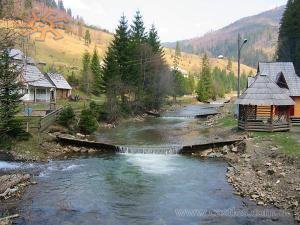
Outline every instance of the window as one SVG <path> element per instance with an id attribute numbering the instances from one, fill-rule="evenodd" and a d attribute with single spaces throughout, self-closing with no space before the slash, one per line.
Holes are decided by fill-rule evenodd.
<path id="1" fill-rule="evenodd" d="M 45 94 L 46 94 L 46 89 L 36 89 L 36 94 L 40 95 Z"/>

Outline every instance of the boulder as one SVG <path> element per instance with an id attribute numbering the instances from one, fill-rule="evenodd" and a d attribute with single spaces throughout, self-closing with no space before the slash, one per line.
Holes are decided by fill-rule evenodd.
<path id="1" fill-rule="evenodd" d="M 213 150 L 211 149 L 207 149 L 209 150 L 202 151 L 200 154 L 201 157 L 209 157 L 207 156 L 213 152 Z"/>

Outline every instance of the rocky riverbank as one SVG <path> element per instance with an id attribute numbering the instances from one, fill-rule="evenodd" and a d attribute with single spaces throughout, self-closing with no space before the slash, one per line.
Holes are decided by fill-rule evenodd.
<path id="1" fill-rule="evenodd" d="M 10 216 L 4 216 L 5 214 L 9 214 L 10 209 L 9 209 L 5 206 L 9 206 L 8 201 L 10 201 L 10 199 L 14 199 L 11 201 L 15 201 L 21 197 L 26 189 L 29 185 L 35 184 L 36 183 L 31 181 L 31 175 L 26 173 L 16 172 L 18 173 L 4 174 L 0 175 L 0 225 L 7 225 L 11 224 L 11 219 L 18 217 L 18 214 L 14 214 Z"/>
<path id="2" fill-rule="evenodd" d="M 197 156 L 204 158 L 222 158 L 228 161 L 229 165 L 227 175 L 228 182 L 235 188 L 235 194 L 239 195 L 242 197 L 249 198 L 261 206 L 274 206 L 278 208 L 283 209 L 291 213 L 299 224 L 300 222 L 300 208 L 299 204 L 300 200 L 300 163 L 299 156 L 289 156 L 281 152 L 279 148 L 269 141 L 264 141 L 257 143 L 257 139 L 249 138 L 235 146 L 227 146 L 217 149 L 209 149 L 198 154 Z"/>

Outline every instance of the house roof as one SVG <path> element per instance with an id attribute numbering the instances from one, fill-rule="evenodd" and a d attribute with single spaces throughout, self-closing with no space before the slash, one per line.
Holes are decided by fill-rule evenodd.
<path id="1" fill-rule="evenodd" d="M 289 105 L 295 105 L 295 103 L 288 94 L 275 83 L 265 74 L 258 74 L 255 79 L 255 80 L 236 102 L 236 104 L 243 105 L 248 105 L 269 106 L 274 105 L 278 106 Z"/>
<path id="2" fill-rule="evenodd" d="M 287 83 L 289 89 L 290 95 L 291 96 L 300 96 L 300 77 L 296 74 L 294 66 L 292 62 L 275 62 L 271 63 L 259 63 L 258 69 L 258 73 L 262 73 L 268 75 L 275 83 L 278 81 L 279 75 L 280 74 L 282 73 Z"/>
<path id="3" fill-rule="evenodd" d="M 47 73 L 47 77 L 48 76 L 50 81 L 55 85 L 57 89 L 61 89 L 72 90 L 72 88 L 66 80 L 61 74 L 55 73 Z"/>
<path id="4" fill-rule="evenodd" d="M 253 83 L 255 81 L 255 77 L 253 77 L 249 76 L 248 79 L 248 83 L 247 87 L 250 87 Z"/>
<path id="5" fill-rule="evenodd" d="M 27 65 L 23 67 L 23 76 L 22 76 L 25 82 L 29 85 L 35 87 L 43 87 L 50 88 L 54 88 L 56 87 L 52 84 L 50 82 L 40 71 L 36 66 L 31 65 Z"/>
<path id="6" fill-rule="evenodd" d="M 25 61 L 25 58 L 27 59 L 27 63 L 27 64 L 31 64 L 33 65 L 35 64 L 34 60 L 30 57 L 28 57 L 26 58 L 25 54 L 20 50 L 18 49 L 10 49 L 9 56 L 13 58 L 14 60 L 21 61 Z"/>

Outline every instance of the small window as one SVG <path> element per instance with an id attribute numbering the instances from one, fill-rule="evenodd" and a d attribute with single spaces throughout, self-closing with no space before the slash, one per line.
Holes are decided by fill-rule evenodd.
<path id="1" fill-rule="evenodd" d="M 22 90 L 22 94 L 26 95 L 30 92 L 29 91 L 27 88 Z"/>
<path id="2" fill-rule="evenodd" d="M 40 95 L 42 94 L 46 94 L 46 89 L 36 89 L 36 93 Z"/>

